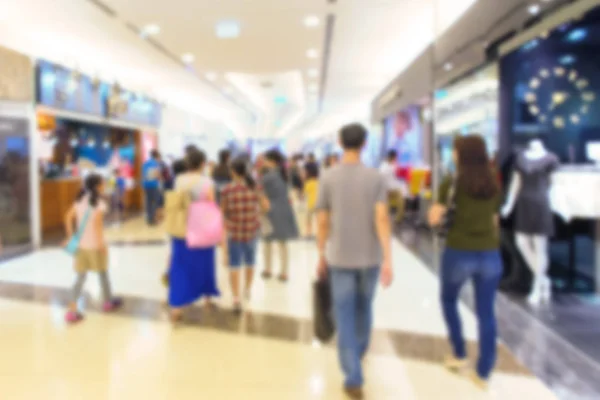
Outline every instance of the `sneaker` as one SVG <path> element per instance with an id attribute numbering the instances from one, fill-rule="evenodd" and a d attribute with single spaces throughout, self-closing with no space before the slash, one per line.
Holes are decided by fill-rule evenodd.
<path id="1" fill-rule="evenodd" d="M 489 389 L 489 384 L 488 380 L 484 379 L 485 378 L 480 377 L 478 373 L 474 371 L 470 371 L 472 372 L 468 375 L 473 384 L 483 391 L 488 391 Z"/>
<path id="2" fill-rule="evenodd" d="M 78 312 L 68 311 L 65 316 L 65 321 L 70 324 L 74 324 L 79 322 L 83 320 L 85 318 L 82 314 Z"/>
<path id="3" fill-rule="evenodd" d="M 354 400 L 360 400 L 364 399 L 364 393 L 362 387 L 344 387 L 344 391 L 348 398 Z"/>
<path id="4" fill-rule="evenodd" d="M 108 302 L 105 302 L 103 306 L 103 311 L 106 312 L 113 312 L 117 310 L 122 307 L 123 303 L 122 299 L 118 298 L 114 298 L 114 299 Z"/>
<path id="5" fill-rule="evenodd" d="M 453 356 L 447 356 L 444 361 L 445 368 L 454 373 L 458 373 L 459 374 L 465 371 L 469 367 L 469 363 L 468 359 L 460 359 Z"/>

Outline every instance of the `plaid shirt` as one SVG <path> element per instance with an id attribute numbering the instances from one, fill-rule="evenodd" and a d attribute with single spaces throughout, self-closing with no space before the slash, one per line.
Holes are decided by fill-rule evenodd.
<path id="1" fill-rule="evenodd" d="M 260 228 L 260 208 L 259 197 L 257 192 L 240 183 L 231 183 L 222 190 L 220 199 L 222 208 L 229 237 L 234 241 L 247 242 L 254 240 L 257 236 Z"/>

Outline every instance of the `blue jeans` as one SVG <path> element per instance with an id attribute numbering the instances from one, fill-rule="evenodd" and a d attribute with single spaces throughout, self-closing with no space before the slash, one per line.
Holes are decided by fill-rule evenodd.
<path id="1" fill-rule="evenodd" d="M 338 332 L 338 354 L 341 366 L 345 376 L 345 387 L 358 387 L 363 385 L 363 379 L 361 361 L 368 348 L 372 329 L 372 306 L 379 275 L 379 268 L 375 267 L 364 269 L 348 269 L 331 267 L 329 273 L 336 327 Z"/>
<path id="2" fill-rule="evenodd" d="M 497 353 L 497 329 L 494 306 L 496 293 L 502 274 L 502 261 L 499 251 L 466 251 L 447 249 L 443 252 L 441 278 L 441 298 L 444 315 L 455 357 L 462 359 L 467 357 L 465 341 L 463 336 L 461 320 L 458 311 L 459 294 L 463 286 L 468 280 L 472 280 L 474 286 L 476 309 L 479 331 L 479 360 L 477 366 L 477 372 L 481 378 L 487 379 L 490 375 L 496 361 Z"/>
<path id="3" fill-rule="evenodd" d="M 161 190 L 157 187 L 155 188 L 145 188 L 146 206 L 146 215 L 147 223 L 150 225 L 156 223 L 156 213 L 158 209 L 161 205 Z"/>
<path id="4" fill-rule="evenodd" d="M 228 243 L 229 264 L 232 269 L 237 269 L 243 266 L 250 267 L 254 267 L 256 262 L 256 253 L 257 241 L 256 239 L 246 242 L 236 241 L 229 238 Z"/>

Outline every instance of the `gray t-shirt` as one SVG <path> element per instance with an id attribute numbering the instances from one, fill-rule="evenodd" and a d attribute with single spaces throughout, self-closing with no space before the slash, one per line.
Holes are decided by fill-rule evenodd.
<path id="1" fill-rule="evenodd" d="M 375 215 L 375 204 L 387 202 L 387 186 L 384 178 L 377 170 L 358 164 L 339 164 L 326 171 L 321 178 L 316 210 L 326 210 L 330 212 L 331 227 L 329 241 L 327 247 L 327 260 L 331 268 L 370 268 L 381 265 L 382 253 L 376 230 Z"/>

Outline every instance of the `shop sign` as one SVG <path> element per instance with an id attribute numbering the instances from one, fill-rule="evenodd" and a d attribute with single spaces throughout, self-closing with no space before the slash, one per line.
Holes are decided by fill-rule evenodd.
<path id="1" fill-rule="evenodd" d="M 105 117 L 105 94 L 107 91 L 108 86 L 98 80 L 60 66 L 44 61 L 39 61 L 37 67 L 37 100 L 39 104 L 56 109 Z"/>
<path id="2" fill-rule="evenodd" d="M 32 100 L 34 83 L 32 71 L 33 67 L 29 57 L 7 49 L 0 47 L 0 99 L 4 100 L 30 102 Z"/>
<path id="3" fill-rule="evenodd" d="M 114 119 L 142 125 L 154 126 L 159 127 L 161 120 L 161 107 L 158 102 L 141 95 L 126 91 L 122 92 L 113 89 L 113 93 L 107 97 L 107 104 L 108 116 Z"/>

